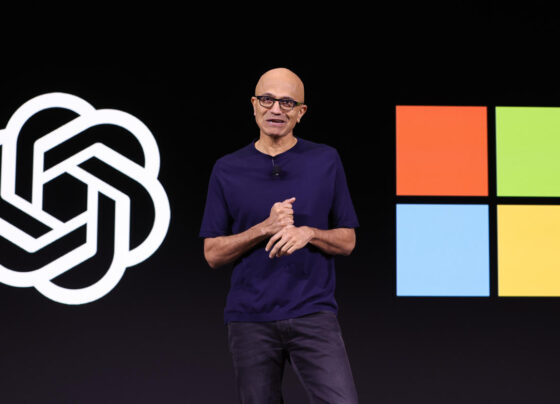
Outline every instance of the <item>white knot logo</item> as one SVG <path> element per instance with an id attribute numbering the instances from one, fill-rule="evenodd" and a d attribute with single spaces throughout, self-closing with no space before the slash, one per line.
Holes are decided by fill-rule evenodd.
<path id="1" fill-rule="evenodd" d="M 108 109 L 97 110 L 81 98 L 65 93 L 50 93 L 33 98 L 24 104 L 13 114 L 4 130 L 0 130 L 1 163 L 0 180 L 0 195 L 3 200 L 48 227 L 48 231 L 39 237 L 34 237 L 0 217 L 0 235 L 28 253 L 36 252 L 82 226 L 86 228 L 85 243 L 37 269 L 26 272 L 17 271 L 3 266 L 0 259 L 0 282 L 17 287 L 34 287 L 45 296 L 57 302 L 68 304 L 85 304 L 101 298 L 115 287 L 127 268 L 143 261 L 152 255 L 159 247 L 166 235 L 170 219 L 170 209 L 167 194 L 158 180 L 160 160 L 157 144 L 151 132 L 140 120 L 125 112 Z M 115 213 L 113 259 L 103 276 L 93 284 L 79 289 L 64 288 L 52 282 L 53 279 L 94 256 L 97 250 L 98 200 L 101 193 L 114 201 Z M 146 238 L 134 248 L 130 249 L 130 197 L 78 166 L 91 158 L 96 158 L 140 184 L 151 197 L 154 208 L 154 222 Z M 79 116 L 37 140 L 33 145 L 31 201 L 27 200 L 16 194 L 16 168 L 17 142 L 21 129 L 28 119 L 39 112 L 51 108 L 62 108 L 75 112 Z M 137 139 L 144 155 L 144 164 L 140 165 L 101 143 L 95 143 L 45 170 L 45 153 L 96 125 L 114 125 L 125 129 Z M 65 173 L 87 185 L 87 210 L 64 222 L 43 210 L 43 192 L 45 184 Z"/>

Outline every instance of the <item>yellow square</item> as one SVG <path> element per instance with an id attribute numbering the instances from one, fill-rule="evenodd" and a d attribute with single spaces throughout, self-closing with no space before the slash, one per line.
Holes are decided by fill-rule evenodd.
<path id="1" fill-rule="evenodd" d="M 560 206 L 522 205 L 498 205 L 497 215 L 498 251 L 498 296 L 560 296 Z"/>

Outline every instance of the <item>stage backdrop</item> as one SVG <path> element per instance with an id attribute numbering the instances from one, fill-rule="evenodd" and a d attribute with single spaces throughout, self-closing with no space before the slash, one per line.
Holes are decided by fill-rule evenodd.
<path id="1" fill-rule="evenodd" d="M 166 27 L 155 33 L 145 21 L 129 27 L 97 20 L 85 36 L 77 23 L 70 32 L 56 25 L 29 38 L 15 37 L 4 52 L 0 84 L 0 303 L 2 315 L 0 401 L 8 403 L 235 403 L 235 387 L 222 316 L 232 268 L 209 269 L 198 236 L 210 172 L 216 159 L 248 144 L 258 136 L 250 102 L 258 76 L 271 67 L 285 66 L 298 73 L 305 82 L 308 112 L 294 133 L 299 137 L 333 146 L 339 151 L 360 223 L 355 251 L 350 256 L 337 258 L 337 293 L 340 321 L 362 403 L 511 403 L 550 402 L 556 395 L 559 328 L 555 319 L 560 308 L 558 272 L 559 206 L 560 105 L 554 56 L 558 35 L 545 10 L 476 10 L 466 6 L 379 10 L 373 17 L 352 9 L 314 21 L 314 28 L 293 21 L 284 28 L 247 25 L 247 35 L 210 22 L 202 32 L 169 13 L 161 17 Z M 305 392 L 288 367 L 284 387 L 287 402 L 306 403 Z"/>

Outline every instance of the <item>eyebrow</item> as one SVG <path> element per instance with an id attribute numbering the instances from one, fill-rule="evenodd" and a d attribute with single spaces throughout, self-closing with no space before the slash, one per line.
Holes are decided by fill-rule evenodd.
<path id="1" fill-rule="evenodd" d="M 274 94 L 267 92 L 264 93 L 260 95 L 263 96 L 268 96 L 279 99 L 285 99 L 294 101 L 296 100 L 291 97 L 287 96 L 276 97 Z"/>

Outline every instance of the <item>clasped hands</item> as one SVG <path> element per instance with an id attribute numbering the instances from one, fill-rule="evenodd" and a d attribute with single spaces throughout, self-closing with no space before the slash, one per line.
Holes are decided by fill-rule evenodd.
<path id="1" fill-rule="evenodd" d="M 312 228 L 305 226 L 295 227 L 293 216 L 294 213 L 292 205 L 297 198 L 293 197 L 276 203 L 272 206 L 269 218 L 266 221 L 269 234 L 273 234 L 265 247 L 265 251 L 270 251 L 269 258 L 279 257 L 292 254 L 295 251 L 302 248 L 313 238 L 314 234 Z"/>

